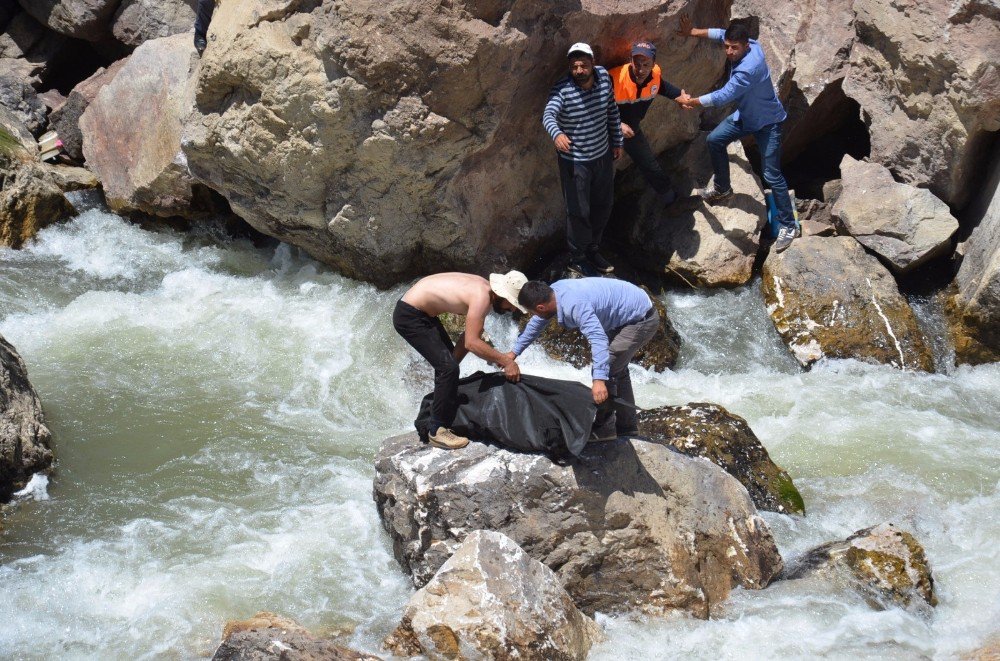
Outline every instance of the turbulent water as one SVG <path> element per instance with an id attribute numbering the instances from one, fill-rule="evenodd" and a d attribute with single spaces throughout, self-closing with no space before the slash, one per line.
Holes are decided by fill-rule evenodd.
<path id="1" fill-rule="evenodd" d="M 395 562 L 371 499 L 374 454 L 382 438 L 407 430 L 428 380 L 388 321 L 400 289 L 386 293 L 341 277 L 286 246 L 268 249 L 192 235 L 145 231 L 108 214 L 90 210 L 71 223 L 47 229 L 23 251 L 0 251 L 0 331 L 23 355 L 53 430 L 57 469 L 47 485 L 39 481 L 6 512 L 0 546 L 0 658 L 194 658 L 212 655 L 224 621 L 267 610 L 286 614 L 317 633 L 343 634 L 352 645 L 372 652 L 395 625 L 412 588 Z M 829 657 L 842 658 L 952 658 L 985 643 L 1000 629 L 1000 365 L 956 369 L 947 374 L 916 374 L 840 360 L 801 373 L 776 335 L 755 287 L 711 294 L 675 293 L 665 300 L 685 343 L 678 370 L 665 373 L 634 371 L 638 404 L 645 406 L 702 401 L 718 403 L 746 418 L 776 460 L 790 472 L 806 499 L 806 518 L 766 515 L 786 562 L 818 544 L 886 520 L 913 531 L 928 551 L 941 604 L 929 618 L 896 609 L 875 612 L 849 591 L 812 580 L 778 583 L 763 591 L 736 591 L 719 618 L 706 622 L 680 616 L 661 619 L 598 616 L 610 639 L 591 654 L 596 659 Z M 526 372 L 586 381 L 586 372 L 555 363 L 534 347 L 521 359 Z M 486 329 L 506 347 L 516 333 L 510 320 L 491 319 Z M 470 357 L 462 371 L 486 368 Z"/>

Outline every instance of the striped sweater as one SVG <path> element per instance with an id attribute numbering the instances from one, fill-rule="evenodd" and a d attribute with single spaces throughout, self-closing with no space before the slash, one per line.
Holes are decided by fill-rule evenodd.
<path id="1" fill-rule="evenodd" d="M 590 161 L 602 156 L 609 150 L 609 145 L 620 148 L 623 144 L 620 118 L 613 92 L 613 85 L 609 74 L 603 67 L 594 66 L 595 83 L 590 90 L 583 90 L 568 75 L 553 86 L 542 116 L 542 124 L 553 140 L 561 133 L 565 133 L 572 143 L 569 154 L 559 152 L 560 157 L 574 161 Z"/>

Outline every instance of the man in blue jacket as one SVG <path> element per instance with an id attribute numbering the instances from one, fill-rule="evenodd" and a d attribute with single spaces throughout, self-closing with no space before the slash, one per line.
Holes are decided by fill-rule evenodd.
<path id="1" fill-rule="evenodd" d="M 592 392 L 594 401 L 599 407 L 593 430 L 593 440 L 607 440 L 638 434 L 638 420 L 629 372 L 629 364 L 636 352 L 648 343 L 659 328 L 660 317 L 646 292 L 632 284 L 621 280 L 591 277 L 556 281 L 550 286 L 540 281 L 528 281 L 519 289 L 518 306 L 535 314 L 517 339 L 513 351 L 503 356 L 511 363 L 538 337 L 554 316 L 563 328 L 580 330 L 588 340 L 592 354 Z M 610 396 L 626 403 L 603 406 Z"/>
<path id="2" fill-rule="evenodd" d="M 737 110 L 726 118 L 708 137 L 707 141 L 714 172 L 714 187 L 699 190 L 698 194 L 708 203 L 720 202 L 732 195 L 727 146 L 736 140 L 747 135 L 754 135 L 761 154 L 764 181 L 772 190 L 778 221 L 781 226 L 775 245 L 776 252 L 783 252 L 800 233 L 794 217 L 787 183 L 780 168 L 781 152 L 781 125 L 787 115 L 776 94 L 762 48 L 756 40 L 750 38 L 747 26 L 734 22 L 727 30 L 694 28 L 689 18 L 681 15 L 679 35 L 713 39 L 724 44 L 731 71 L 729 79 L 724 87 L 714 92 L 697 97 L 682 94 L 676 101 L 687 108 L 720 106 L 736 102 Z"/>

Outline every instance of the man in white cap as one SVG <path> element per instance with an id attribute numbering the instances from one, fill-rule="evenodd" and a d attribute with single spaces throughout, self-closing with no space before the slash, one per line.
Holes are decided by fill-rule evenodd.
<path id="1" fill-rule="evenodd" d="M 496 350 L 481 338 L 485 319 L 491 310 L 500 313 L 518 310 L 525 311 L 517 302 L 517 296 L 527 277 L 516 271 L 505 274 L 492 274 L 489 282 L 480 276 L 463 273 L 444 273 L 428 276 L 415 283 L 397 302 L 393 315 L 393 325 L 397 332 L 432 365 L 435 372 L 435 383 L 428 436 L 432 445 L 449 450 L 467 446 L 469 439 L 455 434 L 450 428 L 454 421 L 458 405 L 459 362 L 470 352 L 489 362 L 502 367 L 507 379 L 516 383 L 520 378 L 520 369 L 513 358 Z M 437 316 L 445 313 L 466 316 L 466 326 L 455 347 Z"/>
<path id="2" fill-rule="evenodd" d="M 595 65 L 593 51 L 587 43 L 576 43 L 567 51 L 569 74 L 553 86 L 542 116 L 543 126 L 553 140 L 557 152 L 562 189 L 567 209 L 567 241 L 570 254 L 569 268 L 584 276 L 592 276 L 613 271 L 613 266 L 597 251 L 613 205 L 613 160 L 618 160 L 623 155 L 623 137 L 618 109 L 614 97 L 612 81 L 605 68 Z"/>

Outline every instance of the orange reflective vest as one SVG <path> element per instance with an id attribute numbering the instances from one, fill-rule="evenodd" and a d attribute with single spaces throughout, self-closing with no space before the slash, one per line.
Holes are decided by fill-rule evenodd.
<path id="1" fill-rule="evenodd" d="M 628 63 L 611 70 L 609 73 L 612 79 L 614 87 L 614 94 L 616 103 L 621 104 L 652 101 L 658 93 L 662 84 L 661 75 L 661 70 L 658 64 L 653 65 L 651 79 L 647 85 L 642 88 L 641 96 L 636 82 L 634 82 L 630 73 L 632 65 Z"/>

